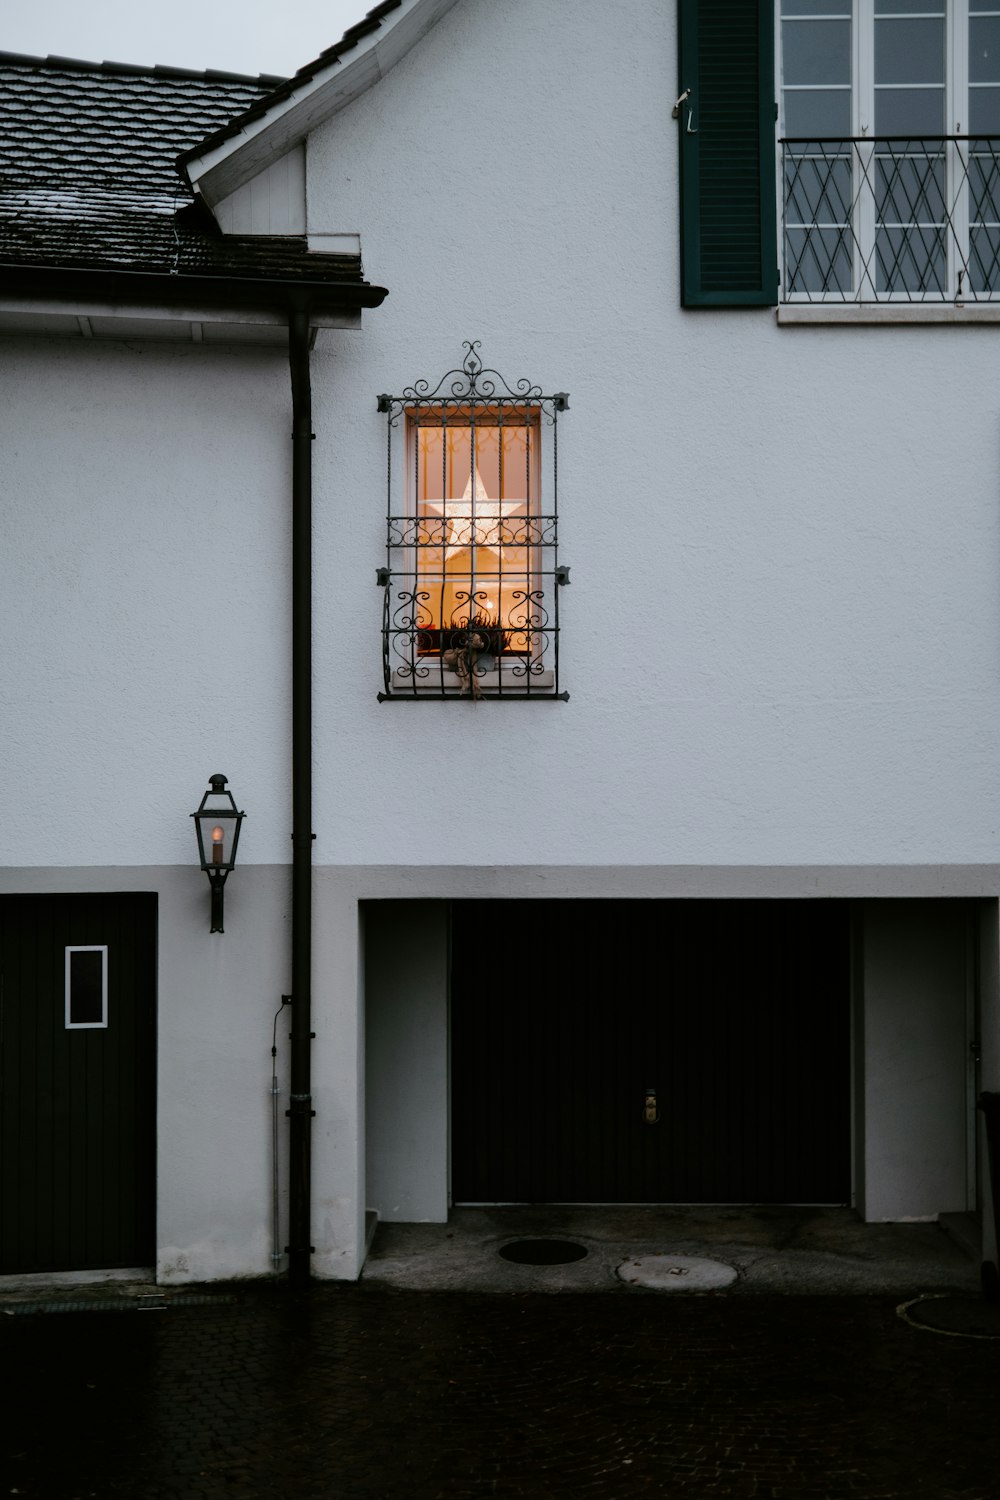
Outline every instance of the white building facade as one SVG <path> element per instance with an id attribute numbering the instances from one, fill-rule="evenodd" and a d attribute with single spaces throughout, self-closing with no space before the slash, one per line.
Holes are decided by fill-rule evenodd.
<path id="1" fill-rule="evenodd" d="M 891 23 L 870 0 L 808 34 L 816 6 L 702 6 L 703 35 L 658 0 L 401 0 L 353 42 L 273 91 L 260 89 L 235 128 L 179 141 L 179 180 L 224 236 L 304 239 L 306 255 L 361 255 L 370 282 L 390 293 L 312 319 L 312 1273 L 337 1279 L 359 1275 L 366 1249 L 366 1209 L 386 1221 L 443 1220 L 454 1202 L 850 1202 L 866 1220 L 980 1213 L 993 1259 L 985 1145 L 975 1102 L 999 1085 L 1000 408 L 993 379 L 1000 315 L 984 246 L 992 244 L 991 189 L 974 198 L 947 185 L 989 178 L 990 64 L 931 78 L 939 33 L 952 73 L 958 39 L 993 45 L 974 4 L 926 12 L 916 81 L 866 63 L 865 39 Z M 292 399 L 281 318 L 126 294 L 16 288 L 2 303 L 5 993 L 21 994 L 17 1072 L 32 1075 L 32 1162 L 7 1146 L 5 1204 L 15 1219 L 113 1215 L 119 1184 L 140 1169 L 54 1161 L 38 1117 L 67 1128 L 60 1101 L 79 1077 L 94 1110 L 108 1061 L 81 1062 L 66 1049 L 116 1027 L 115 945 L 146 923 L 150 1032 L 119 1064 L 152 1191 L 138 1248 L 164 1283 L 269 1274 L 285 1269 L 291 991 Z M 724 257 L 743 233 L 764 248 L 758 285 L 731 291 L 712 261 L 712 42 L 752 9 L 773 96 L 789 114 L 760 133 L 763 206 L 749 231 L 733 180 L 742 151 L 722 151 Z M 246 818 L 225 894 L 225 933 L 211 933 L 189 815 L 220 768 Z M 864 182 L 933 180 L 951 205 L 936 253 Z M 11 1228 L 6 1271 L 73 1270 L 114 1254 Z M 280 1188 L 274 1225 L 271 1036 L 276 1024 Z M 808 114 L 810 93 L 848 96 L 843 120 Z M 813 174 L 783 221 L 781 184 Z M 17 978 L 46 943 L 50 978 Z M 132 907 L 86 908 L 85 897 L 147 898 Z M 692 198 L 703 193 L 704 226 L 692 229 Z"/>

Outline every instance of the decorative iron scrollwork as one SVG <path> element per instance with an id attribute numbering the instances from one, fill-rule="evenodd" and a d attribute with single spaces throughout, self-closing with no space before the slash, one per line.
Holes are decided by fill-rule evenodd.
<path id="1" fill-rule="evenodd" d="M 464 342 L 465 358 L 435 383 L 420 378 L 397 396 L 383 393 L 377 399 L 378 411 L 387 417 L 387 488 L 386 564 L 376 571 L 383 592 L 383 701 L 434 697 L 567 699 L 559 684 L 559 585 L 568 583 L 568 568 L 558 562 L 557 494 L 557 418 L 570 407 L 566 392 L 549 395 L 527 378 L 511 383 L 481 360 L 479 340 Z"/>
<path id="2" fill-rule="evenodd" d="M 466 354 L 462 364 L 446 372 L 433 388 L 427 379 L 419 379 L 397 396 L 381 393 L 377 399 L 377 410 L 389 416 L 390 425 L 395 426 L 403 412 L 418 404 L 432 405 L 442 401 L 475 404 L 493 404 L 498 401 L 527 403 L 543 412 L 548 422 L 553 423 L 556 412 L 568 411 L 569 397 L 564 391 L 546 397 L 539 386 L 524 378 L 517 380 L 512 387 L 497 370 L 485 367 L 477 352 L 481 346 L 481 341 L 473 340 L 462 343 Z"/>

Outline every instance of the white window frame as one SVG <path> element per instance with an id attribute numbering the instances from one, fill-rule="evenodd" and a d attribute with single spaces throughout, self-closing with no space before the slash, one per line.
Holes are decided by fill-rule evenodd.
<path id="1" fill-rule="evenodd" d="M 960 303 L 969 288 L 958 283 L 961 266 L 955 251 L 956 243 L 964 248 L 967 261 L 970 253 L 969 187 L 955 194 L 960 147 L 953 142 L 946 149 L 947 179 L 945 196 L 952 227 L 946 239 L 945 291 L 878 291 L 873 285 L 876 234 L 875 203 L 872 192 L 856 194 L 850 290 L 782 292 L 785 304 L 874 303 L 881 306 L 945 305 Z M 851 91 L 850 134 L 857 139 L 873 134 L 875 102 L 875 0 L 830 0 L 829 19 L 851 12 Z M 969 0 L 939 0 L 945 17 L 944 107 L 943 132 L 945 136 L 969 134 Z M 779 121 L 778 138 L 786 136 L 782 22 L 796 17 L 794 11 L 784 16 L 780 0 L 775 6 L 775 47 Z M 778 190 L 779 243 L 784 248 L 786 195 L 781 149 L 778 145 Z M 970 302 L 1000 301 L 1000 273 L 994 290 L 977 292 Z M 975 14 L 1000 16 L 1000 0 L 992 8 Z M 824 16 L 800 14 L 798 20 L 823 20 Z M 913 18 L 931 15 L 914 11 Z"/>
<path id="2" fill-rule="evenodd" d="M 108 945 L 71 945 L 65 947 L 65 1026 L 66 1030 L 89 1029 L 108 1029 Z M 102 956 L 102 998 L 101 1013 L 102 1017 L 99 1021 L 75 1022 L 71 1019 L 72 1002 L 72 954 L 80 952 L 99 952 Z"/>
<path id="3" fill-rule="evenodd" d="M 411 406 L 405 410 L 406 432 L 405 448 L 406 460 L 405 512 L 415 525 L 421 520 L 417 455 L 417 432 L 420 427 L 444 426 L 469 431 L 478 426 L 525 426 L 524 422 L 497 423 L 472 417 L 471 404 L 468 420 L 459 420 L 463 408 L 454 407 L 451 414 L 454 419 L 442 424 L 432 419 L 441 408 Z M 522 410 L 531 413 L 530 429 L 532 433 L 526 516 L 529 521 L 541 517 L 543 513 L 541 495 L 542 473 L 542 431 L 541 408 L 525 401 L 523 407 L 509 406 L 511 412 Z M 480 680 L 483 686 L 495 685 L 494 680 L 502 671 L 505 679 L 512 677 L 516 659 L 499 657 L 493 673 L 488 673 Z M 529 594 L 541 585 L 543 575 L 540 565 L 521 574 L 511 571 L 510 578 L 525 580 Z M 419 573 L 415 555 L 413 571 L 404 574 L 415 595 L 427 578 Z M 551 686 L 552 678 L 550 672 L 535 675 L 534 681 L 537 686 Z M 532 659 L 544 657 L 545 638 L 535 642 Z M 540 544 L 525 547 L 537 564 L 544 547 Z M 426 652 L 421 659 L 430 666 L 439 653 Z M 491 410 L 487 400 L 480 408 L 486 412 Z M 457 692 L 461 685 L 456 677 L 453 687 Z M 447 579 L 447 573 L 441 569 L 441 580 Z M 470 580 L 475 585 L 474 568 Z M 441 629 L 449 629 L 442 619 Z M 454 674 L 446 672 L 445 676 L 450 679 Z"/>

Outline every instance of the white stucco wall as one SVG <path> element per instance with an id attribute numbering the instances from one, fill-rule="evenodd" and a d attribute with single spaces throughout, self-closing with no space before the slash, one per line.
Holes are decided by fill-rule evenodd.
<path id="1" fill-rule="evenodd" d="M 777 328 L 772 311 L 690 312 L 678 307 L 677 127 L 668 110 L 675 55 L 673 8 L 644 0 L 618 26 L 601 0 L 463 0 L 387 77 L 309 138 L 307 157 L 311 222 L 361 231 L 367 275 L 391 290 L 361 331 L 324 331 L 315 353 L 316 860 L 339 864 L 975 865 L 995 861 L 998 800 L 1000 461 L 993 330 L 968 328 Z M 222 769 L 250 814 L 240 854 L 249 863 L 287 859 L 288 371 L 279 351 L 4 341 L 5 496 L 0 544 L 25 563 L 0 596 L 4 715 L 29 727 L 12 745 L 0 818 L 1 860 L 14 865 L 172 863 L 189 859 L 187 814 L 209 772 Z M 378 704 L 380 600 L 373 573 L 384 557 L 384 427 L 374 396 L 451 367 L 474 336 L 489 364 L 572 394 L 560 427 L 561 550 L 574 582 L 561 592 L 563 678 L 570 704 Z M 413 766 L 477 766 L 473 792 L 436 781 L 413 786 Z M 37 819 L 33 794 L 44 786 L 48 818 Z"/>
<path id="2" fill-rule="evenodd" d="M 378 1212 L 381 1222 L 445 1222 L 449 1207 L 448 932 L 448 910 L 446 902 L 367 902 L 363 908 L 366 980 L 365 1045 L 366 1068 L 365 1131 L 367 1168 L 365 1206 Z"/>
<path id="3" fill-rule="evenodd" d="M 159 902 L 157 1280 L 166 1283 L 269 1274 L 287 1263 L 272 1261 L 273 1160 L 272 1141 L 271 1049 L 275 1014 L 290 986 L 287 945 L 281 940 L 289 924 L 290 880 L 286 867 L 245 868 L 226 883 L 225 935 L 209 933 L 208 893 L 187 869 L 158 870 Z M 278 1019 L 276 1072 L 278 1080 L 280 1241 L 276 1251 L 281 1256 L 287 1241 L 287 1157 L 285 1116 L 288 1100 L 288 1010 Z"/>
<path id="4" fill-rule="evenodd" d="M 196 842 L 188 813 L 197 806 L 211 774 L 222 771 L 248 817 L 241 836 L 240 862 L 274 863 L 288 860 L 290 457 L 287 362 L 283 352 L 114 342 L 4 339 L 0 345 L 0 449 L 3 453 L 0 553 L 4 561 L 0 605 L 0 716 L 4 725 L 4 773 L 0 794 L 0 866 L 153 865 L 190 863 Z"/>
<path id="5" fill-rule="evenodd" d="M 859 1207 L 868 1221 L 935 1218 L 941 1213 L 962 1212 L 973 1206 L 968 1178 L 968 1144 L 972 1121 L 969 1108 L 967 1007 L 971 997 L 974 929 L 973 914 L 967 902 L 870 901 L 863 903 L 864 1047 L 863 1077 L 855 1081 L 864 1090 L 864 1197 Z"/>
<path id="6" fill-rule="evenodd" d="M 1000 600 L 996 577 L 1000 477 L 994 331 L 974 329 L 778 329 L 772 311 L 698 312 L 680 310 L 676 126 L 668 113 L 676 67 L 672 5 L 634 4 L 620 25 L 600 0 L 464 0 L 383 82 L 309 139 L 308 202 L 317 222 L 361 227 L 367 274 L 392 290 L 361 336 L 324 334 L 317 362 L 318 432 L 336 437 L 317 444 L 317 651 L 330 668 L 317 676 L 318 820 L 341 859 L 363 862 L 750 863 L 978 862 L 995 858 Z M 456 364 L 464 338 L 480 338 L 486 363 L 572 395 L 560 428 L 561 552 L 574 581 L 561 595 L 562 663 L 570 704 L 377 705 L 379 601 L 371 570 L 382 560 L 384 427 L 373 398 Z M 476 766 L 478 793 L 383 795 L 412 784 L 413 767 L 443 763 Z"/>

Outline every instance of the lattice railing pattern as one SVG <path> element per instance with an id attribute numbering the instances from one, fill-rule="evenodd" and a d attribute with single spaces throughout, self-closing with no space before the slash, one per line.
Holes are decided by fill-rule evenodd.
<path id="1" fill-rule="evenodd" d="M 1000 295 L 1000 138 L 950 136 L 933 138 L 873 137 L 782 141 L 784 190 L 782 296 L 785 301 L 841 300 L 862 302 L 921 301 L 955 302 L 989 300 Z"/>

